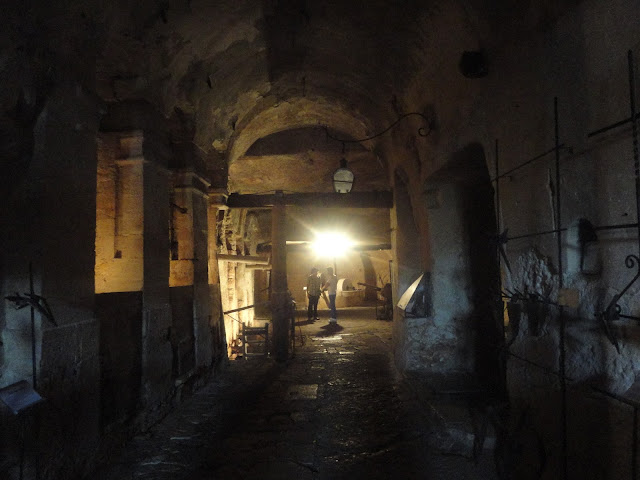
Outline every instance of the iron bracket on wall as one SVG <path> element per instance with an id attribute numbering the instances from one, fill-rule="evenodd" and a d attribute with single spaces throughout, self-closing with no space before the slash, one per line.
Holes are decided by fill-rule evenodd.
<path id="1" fill-rule="evenodd" d="M 40 313 L 55 326 L 58 326 L 51 310 L 45 298 L 35 294 L 29 293 L 22 295 L 16 292 L 15 295 L 5 296 L 6 300 L 13 303 L 16 310 L 19 310 L 30 305 L 32 307 Z"/>
<path id="2" fill-rule="evenodd" d="M 638 320 L 640 320 L 640 317 L 636 317 L 628 315 L 621 314 L 622 309 L 618 302 L 620 299 L 640 277 L 640 259 L 637 255 L 629 254 L 625 260 L 625 266 L 628 268 L 637 268 L 638 270 L 636 274 L 626 286 L 622 289 L 620 293 L 616 294 L 609 303 L 605 310 L 598 315 L 598 317 L 603 324 L 604 329 L 608 339 L 615 346 L 618 353 L 620 353 L 620 348 L 619 343 L 614 331 L 611 328 L 611 322 L 623 318 Z"/>

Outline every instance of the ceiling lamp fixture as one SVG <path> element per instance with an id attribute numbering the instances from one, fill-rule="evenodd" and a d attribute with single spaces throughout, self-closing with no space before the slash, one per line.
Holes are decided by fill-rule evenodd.
<path id="1" fill-rule="evenodd" d="M 354 174 L 348 167 L 346 158 L 343 157 L 340 161 L 340 167 L 334 172 L 333 177 L 333 183 L 335 192 L 340 193 L 349 193 L 351 190 L 355 179 Z"/>
<path id="2" fill-rule="evenodd" d="M 380 132 L 374 135 L 365 138 L 357 139 L 350 139 L 338 138 L 331 135 L 327 126 L 324 127 L 327 138 L 337 141 L 342 142 L 343 148 L 343 156 L 345 149 L 345 143 L 361 143 L 378 137 L 384 134 L 393 128 L 402 120 L 410 116 L 418 116 L 422 118 L 427 125 L 428 130 L 421 126 L 418 130 L 418 135 L 424 137 L 428 136 L 433 131 L 435 121 L 429 119 L 425 114 L 417 112 L 411 112 L 406 114 L 399 116 L 396 121 Z M 333 183 L 335 192 L 340 193 L 350 193 L 355 179 L 354 173 L 347 167 L 347 161 L 344 155 L 340 162 L 340 167 L 333 173 Z"/>

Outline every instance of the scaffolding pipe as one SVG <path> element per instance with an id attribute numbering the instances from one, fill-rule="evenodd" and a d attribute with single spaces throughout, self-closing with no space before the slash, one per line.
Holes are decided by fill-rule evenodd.
<path id="1" fill-rule="evenodd" d="M 630 109 L 632 128 L 632 134 L 633 154 L 635 178 L 636 208 L 636 216 L 638 228 L 638 250 L 640 256 L 640 161 L 638 147 L 638 118 L 636 110 L 634 67 L 633 51 L 628 49 L 628 67 L 629 85 Z M 638 435 L 638 408 L 634 406 L 633 427 L 632 462 L 632 480 L 637 479 L 637 457 Z"/>
<path id="2" fill-rule="evenodd" d="M 635 177 L 636 201 L 636 208 L 638 227 L 638 233 L 639 255 L 640 253 L 640 161 L 638 147 L 638 120 L 636 114 L 635 83 L 634 78 L 634 66 L 633 53 L 629 49 L 628 54 L 629 84 L 630 105 L 632 124 L 632 132 L 633 154 Z"/>
<path id="3" fill-rule="evenodd" d="M 567 439 L 567 404 L 565 371 L 566 367 L 566 349 L 564 307 L 559 306 L 560 345 L 559 368 L 561 387 L 562 458 L 563 478 L 568 479 L 567 456 L 568 452 Z M 558 256 L 558 281 L 559 291 L 563 288 L 562 236 L 561 201 L 560 168 L 560 152 L 559 131 L 558 100 L 556 96 L 554 99 L 554 116 L 555 154 L 556 207 L 557 250 Z"/>
<path id="4" fill-rule="evenodd" d="M 507 237 L 505 241 L 509 241 L 540 236 L 562 232 L 569 230 L 568 228 L 562 228 L 558 229 L 555 229 L 544 231 Z M 640 225 L 637 223 L 627 223 L 629 224 L 608 225 L 600 226 L 596 226 L 592 228 L 596 231 L 623 229 L 636 228 Z"/>
<path id="5" fill-rule="evenodd" d="M 624 125 L 630 122 L 634 122 L 640 119 L 640 112 L 631 117 L 617 122 L 594 131 L 589 133 L 586 137 L 592 137 Z"/>
<path id="6" fill-rule="evenodd" d="M 496 211 L 496 219 L 497 233 L 501 232 L 500 225 L 500 214 L 501 216 L 500 207 L 500 183 L 499 181 L 501 177 L 499 174 L 499 149 L 498 138 L 495 141 L 495 179 Z M 498 254 L 498 267 L 500 267 L 500 257 Z"/>
<path id="7" fill-rule="evenodd" d="M 496 234 L 500 236 L 501 228 L 501 211 L 500 184 L 499 163 L 499 142 L 497 138 L 495 140 L 495 198 L 496 220 Z M 507 398 L 508 396 L 508 391 L 506 377 L 506 357 L 500 355 L 498 360 L 501 371 L 500 378 L 502 391 Z M 498 286 L 499 294 L 496 300 L 497 304 L 504 308 L 503 300 L 501 295 L 502 289 L 502 280 L 501 257 L 500 251 L 496 251 L 496 257 L 498 272 Z M 505 347 L 505 336 L 504 313 L 499 318 L 502 333 L 501 342 L 501 348 Z M 503 248 L 498 243 L 497 249 Z"/>
<path id="8" fill-rule="evenodd" d="M 541 159 L 557 150 L 564 148 L 564 144 L 561 144 L 550 149 L 538 155 L 507 171 L 499 175 L 496 172 L 496 177 L 490 181 L 496 181 L 500 178 L 503 178 L 514 172 L 535 161 Z"/>

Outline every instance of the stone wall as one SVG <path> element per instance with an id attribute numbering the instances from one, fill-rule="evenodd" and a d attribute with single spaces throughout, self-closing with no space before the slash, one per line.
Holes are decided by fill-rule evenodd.
<path id="1" fill-rule="evenodd" d="M 565 463 L 574 478 L 631 478 L 633 408 L 639 355 L 635 320 L 618 319 L 608 327 L 618 343 L 619 352 L 609 338 L 598 315 L 638 272 L 634 261 L 625 266 L 625 257 L 639 254 L 636 228 L 597 230 L 597 240 L 590 240 L 582 268 L 576 232 L 580 219 L 588 219 L 595 227 L 636 222 L 631 129 L 628 124 L 601 136 L 588 137 L 591 131 L 629 117 L 627 49 L 640 56 L 637 19 L 627 14 L 637 8 L 636 2 L 621 0 L 610 2 L 583 1 L 547 29 L 511 31 L 501 44 L 486 45 L 489 73 L 485 78 L 465 78 L 458 69 L 458 61 L 463 50 L 475 50 L 482 41 L 481 28 L 442 43 L 440 76 L 433 76 L 428 67 L 416 74 L 402 99 L 411 111 L 430 106 L 437 117 L 437 128 L 419 144 L 419 166 L 403 147 L 412 131 L 400 126 L 387 144 L 387 155 L 408 172 L 409 190 L 414 204 L 429 205 L 434 199 L 430 193 L 430 178 L 470 146 L 478 143 L 485 153 L 487 170 L 494 178 L 497 158 L 499 172 L 506 172 L 531 159 L 537 159 L 500 179 L 499 208 L 499 231 L 510 237 L 553 230 L 558 226 L 557 201 L 560 193 L 560 226 L 567 229 L 560 238 L 561 273 L 556 234 L 546 234 L 509 240 L 504 246 L 505 258 L 501 258 L 502 286 L 509 295 L 520 292 L 511 303 L 521 306 L 521 315 L 510 305 L 506 335 L 508 347 L 506 383 L 515 418 L 522 418 L 520 436 L 532 445 L 543 438 L 547 463 L 542 467 L 542 453 L 531 447 L 529 468 L 522 462 L 517 478 L 525 478 L 537 468 L 544 469 L 540 478 L 561 478 Z M 455 279 L 452 295 L 468 303 L 470 314 L 477 310 L 472 272 L 460 274 L 460 267 L 474 257 L 461 243 L 449 252 L 435 250 L 439 236 L 437 212 L 429 209 L 418 222 L 428 222 L 431 233 L 421 238 L 430 242 L 434 291 L 434 321 L 441 317 L 449 329 L 458 321 L 451 306 L 438 303 L 437 284 Z M 637 284 L 633 284 L 618 302 L 624 314 L 638 315 Z M 543 311 L 522 300 L 531 296 L 564 306 L 565 337 L 561 337 L 560 309 L 553 304 Z M 560 183 L 555 178 L 554 98 L 557 98 L 560 165 Z M 443 8 L 434 36 L 456 18 Z M 428 348 L 428 331 L 421 334 L 428 358 L 437 352 Z M 459 181 L 457 172 L 448 172 L 446 180 L 454 184 Z M 460 331 L 449 339 L 456 343 L 468 334 Z M 432 371 L 430 362 L 419 362 L 426 372 Z M 448 92 L 436 98 L 429 92 Z M 565 291 L 559 291 L 560 273 Z M 563 452 L 563 439 L 567 440 L 567 453 Z"/>
<path id="2" fill-rule="evenodd" d="M 51 462 L 51 468 L 82 472 L 92 449 L 97 445 L 99 421 L 99 327 L 94 315 L 94 256 L 96 181 L 96 137 L 98 109 L 94 99 L 74 82 L 62 82 L 48 95 L 32 132 L 34 149 L 26 167 L 15 181 L 11 196 L 2 208 L 2 297 L 30 292 L 32 282 L 34 293 L 46 299 L 53 315 L 53 321 L 35 310 L 35 356 L 33 365 L 29 308 L 17 310 L 5 300 L 0 308 L 0 328 L 2 335 L 1 388 L 26 378 L 47 401 L 28 414 L 32 427 L 29 440 L 43 463 Z M 9 478 L 17 478 L 16 431 L 9 429 L 0 446 L 1 463 Z M 28 475 L 33 475 L 36 458 L 30 454 L 24 463 Z M 14 422 L 4 405 L 1 414 L 4 424 Z M 64 437 L 65 445 L 50 440 Z"/>

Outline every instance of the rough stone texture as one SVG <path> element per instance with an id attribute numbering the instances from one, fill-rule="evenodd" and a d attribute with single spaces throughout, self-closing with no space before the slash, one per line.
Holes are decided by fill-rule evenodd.
<path id="1" fill-rule="evenodd" d="M 229 368 L 148 432 L 133 439 L 121 456 L 113 456 L 105 467 L 91 475 L 97 480 L 108 480 L 130 475 L 158 480 L 173 478 L 266 478 L 336 479 L 359 478 L 384 479 L 392 477 L 441 479 L 458 478 L 490 480 L 496 478 L 490 450 L 480 451 L 474 462 L 472 442 L 466 440 L 451 448 L 452 438 L 473 437 L 473 430 L 463 431 L 462 424 L 470 428 L 467 409 L 462 409 L 454 416 L 435 403 L 427 404 L 419 392 L 421 386 L 398 377 L 394 372 L 390 347 L 391 324 L 374 319 L 374 309 L 345 309 L 339 328 L 299 320 L 295 357 L 283 365 L 260 357 L 230 362 Z M 436 437 L 442 439 L 438 445 L 431 441 Z"/>
<path id="2" fill-rule="evenodd" d="M 60 82 L 43 103 L 31 132 L 33 149 L 26 165 L 17 172 L 8 198 L 1 209 L 4 228 L 2 239 L 2 296 L 30 293 L 30 263 L 32 267 L 34 293 L 47 299 L 57 326 L 35 311 L 36 389 L 51 400 L 43 421 L 34 420 L 38 427 L 30 441 L 42 448 L 43 463 L 52 466 L 62 457 L 73 468 L 83 469 L 82 462 L 74 462 L 71 454 L 76 446 L 86 445 L 86 455 L 97 442 L 99 410 L 99 389 L 98 330 L 93 311 L 93 247 L 90 240 L 95 237 L 96 162 L 95 158 L 97 119 L 96 101 L 74 82 Z M 28 307 L 17 311 L 4 300 L 0 317 L 4 346 L 0 385 L 3 387 L 27 378 L 32 384 L 31 333 Z M 2 464 L 14 464 L 16 458 L 13 454 L 17 431 L 9 429 L 2 446 Z M 47 442 L 64 429 L 68 430 L 68 444 L 64 446 Z M 32 473 L 34 456 L 29 456 L 28 463 Z M 67 232 L 74 232 L 74 238 L 64 240 Z M 5 409 L 2 414 L 5 418 L 9 414 Z M 38 435 L 45 439 L 41 444 Z"/>
<path id="3" fill-rule="evenodd" d="M 143 289 L 143 244 L 144 220 L 143 211 L 140 207 L 144 191 L 143 181 L 144 161 L 142 149 L 143 136 L 142 132 L 133 132 L 129 135 L 113 134 L 102 134 L 98 151 L 98 176 L 96 234 L 96 261 L 95 272 L 96 293 L 138 291 Z"/>
<path id="4" fill-rule="evenodd" d="M 140 403 L 142 340 L 142 292 L 125 292 L 123 293 L 101 294 L 96 296 L 96 315 L 100 324 L 100 348 L 101 368 L 100 372 L 101 388 L 101 424 L 106 431 L 114 431 L 117 425 L 122 426 L 135 415 Z"/>
<path id="5" fill-rule="evenodd" d="M 464 321 L 457 308 L 485 317 L 490 308 L 468 290 L 463 266 L 476 256 L 461 242 L 449 251 L 433 249 L 431 240 L 439 238 L 425 196 L 437 174 L 461 152 L 474 145 L 483 151 L 488 172 L 505 172 L 554 145 L 554 97 L 558 97 L 559 131 L 562 153 L 561 182 L 556 181 L 552 154 L 500 179 L 499 226 L 513 236 L 557 227 L 556 192 L 562 192 L 561 227 L 569 227 L 583 217 L 598 225 L 636 222 L 630 128 L 626 126 L 591 139 L 589 131 L 629 116 L 626 51 L 638 49 L 638 0 L 536 0 L 523 4 L 509 0 L 422 2 L 353 1 L 303 2 L 206 1 L 22 2 L 10 0 L 3 4 L 3 28 L 0 34 L 0 151 L 4 164 L 0 182 L 2 296 L 29 290 L 28 263 L 34 263 L 34 290 L 48 299 L 61 328 L 94 323 L 95 250 L 100 258 L 110 248 L 95 239 L 96 230 L 109 229 L 109 208 L 96 214 L 97 132 L 144 131 L 143 195 L 130 192 L 128 200 L 141 200 L 144 220 L 143 245 L 131 245 L 143 253 L 143 279 L 142 288 L 145 319 L 144 382 L 147 396 L 162 404 L 170 394 L 170 328 L 168 237 L 169 213 L 168 166 L 176 168 L 203 162 L 214 187 L 260 192 L 261 176 L 277 172 L 263 187 L 298 191 L 301 186 L 326 191 L 336 147 L 303 149 L 309 133 L 328 127 L 341 139 L 362 139 L 382 132 L 406 112 L 423 112 L 426 118 L 405 118 L 384 135 L 361 142 L 365 151 L 344 150 L 370 188 L 394 186 L 396 204 L 391 213 L 394 295 L 398 296 L 420 272 L 432 270 L 436 295 L 454 287 L 462 305 L 451 302 L 434 318 L 444 326 Z M 564 232 L 559 253 L 554 235 L 520 238 L 504 246 L 513 271 L 504 284 L 557 300 L 559 280 L 579 298 L 576 306 L 567 307 L 566 374 L 572 385 L 598 386 L 629 401 L 640 363 L 637 327 L 623 318 L 609 326 L 618 339 L 619 351 L 611 344 L 597 318 L 634 275 L 638 266 L 624 262 L 638 248 L 635 229 L 599 230 L 596 246 L 601 265 L 586 272 L 577 267 L 575 238 Z M 538 333 L 526 312 L 510 350 L 508 386 L 515 407 L 531 410 L 548 450 L 556 453 L 562 429 L 554 412 L 561 408 L 556 379 L 560 345 L 558 316 L 552 309 Z M 628 432 L 619 426 L 628 410 L 611 406 L 611 415 L 579 415 L 589 396 L 570 395 L 566 407 L 577 415 L 568 424 L 571 469 L 614 479 L 626 473 L 618 467 L 628 463 L 628 448 L 606 448 L 606 456 L 578 456 L 597 430 L 611 446 L 623 445 Z M 0 307 L 2 386 L 30 376 L 30 350 L 24 312 Z M 268 279 L 226 261 L 208 282 L 223 289 L 211 298 L 225 309 L 250 304 Z M 243 255 L 258 245 L 246 227 L 247 211 L 219 216 L 217 252 Z M 43 357 L 58 349 L 46 332 L 52 327 L 38 317 L 36 337 L 38 368 L 56 367 L 67 355 Z M 462 75 L 459 62 L 463 51 L 484 50 L 488 75 L 479 79 Z M 66 348 L 98 376 L 99 366 L 84 349 L 84 335 L 76 335 Z M 213 313 L 212 337 L 235 339 L 238 323 L 228 319 L 224 330 Z M 618 301 L 624 314 L 638 315 L 637 284 Z M 260 150 L 273 135 L 290 138 L 277 150 Z M 544 474 L 557 479 L 562 459 L 555 456 Z M 399 347 L 407 340 L 425 341 L 426 330 L 415 336 L 402 329 Z M 448 339 L 466 342 L 469 331 L 450 330 Z M 499 345 L 485 345 L 500 371 Z M 70 388 L 88 389 L 84 372 Z M 437 180 L 457 184 L 455 171 Z M 289 164 L 291 177 L 276 169 Z M 435 358 L 439 344 L 422 359 Z M 598 405 L 588 411 L 610 411 Z M 205 308 L 197 323 L 204 324 Z"/>

